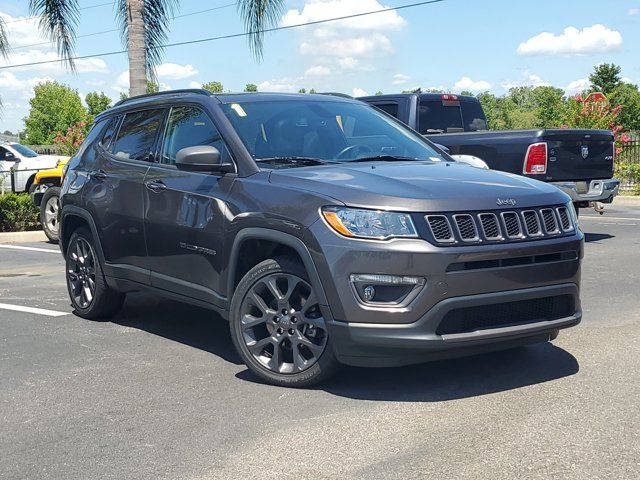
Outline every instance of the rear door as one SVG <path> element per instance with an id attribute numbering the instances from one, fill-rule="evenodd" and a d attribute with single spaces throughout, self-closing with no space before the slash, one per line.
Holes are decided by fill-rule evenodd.
<path id="1" fill-rule="evenodd" d="M 149 267 L 153 286 L 223 307 L 223 298 L 220 294 L 220 275 L 224 265 L 223 242 L 227 195 L 235 176 L 178 170 L 175 164 L 177 152 L 183 148 L 202 145 L 215 146 L 221 153 L 223 162 L 232 162 L 231 156 L 218 130 L 207 113 L 200 106 L 182 105 L 171 109 L 159 149 L 158 161 L 146 172 L 144 193 L 146 209 L 145 222 Z"/>
<path id="2" fill-rule="evenodd" d="M 550 181 L 587 181 L 597 179 L 607 179 L 612 177 L 614 165 L 614 146 L 612 133 L 607 131 L 558 129 L 545 131 L 542 140 L 547 142 L 548 156 L 548 165 L 546 179 Z"/>
<path id="3" fill-rule="evenodd" d="M 96 159 L 88 173 L 89 179 L 83 191 L 83 201 L 92 214 L 97 226 L 106 263 L 105 267 L 108 275 L 143 283 L 149 283 L 149 272 L 146 265 L 147 255 L 144 234 L 144 178 L 152 160 L 157 136 L 161 129 L 166 111 L 163 107 L 125 113 L 124 118 L 115 117 L 105 130 L 103 138 L 97 147 L 98 153 Z"/>

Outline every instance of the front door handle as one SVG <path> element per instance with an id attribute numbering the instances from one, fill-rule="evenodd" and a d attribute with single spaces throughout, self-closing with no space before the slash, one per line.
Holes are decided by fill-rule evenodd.
<path id="1" fill-rule="evenodd" d="M 90 171 L 89 176 L 91 177 L 98 180 L 103 180 L 107 179 L 108 176 L 106 172 L 102 170 L 101 170 Z"/>
<path id="2" fill-rule="evenodd" d="M 163 191 L 167 188 L 165 184 L 160 180 L 151 180 L 145 183 L 145 184 L 148 189 L 155 193 L 159 193 Z"/>

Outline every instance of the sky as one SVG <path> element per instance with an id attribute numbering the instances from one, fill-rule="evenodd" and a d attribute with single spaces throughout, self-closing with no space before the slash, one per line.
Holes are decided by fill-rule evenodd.
<path id="1" fill-rule="evenodd" d="M 258 85 L 260 91 L 294 92 L 301 88 L 340 92 L 358 96 L 378 92 L 392 93 L 414 88 L 437 88 L 453 92 L 465 90 L 503 94 L 511 87 L 525 85 L 554 85 L 573 94 L 588 86 L 587 78 L 595 65 L 605 62 L 619 64 L 625 81 L 640 84 L 640 0 L 445 0 L 439 3 L 312 26 L 283 30 L 265 35 L 263 60 L 257 61 L 251 56 L 246 37 L 168 48 L 157 71 L 161 89 L 198 87 L 209 81 L 221 81 L 229 91 L 241 91 L 248 82 Z M 115 100 L 128 88 L 127 58 L 124 54 L 79 60 L 75 75 L 58 63 L 7 69 L 2 66 L 57 58 L 54 47 L 38 32 L 37 19 L 28 19 L 28 1 L 0 1 L 0 15 L 4 18 L 13 50 L 8 59 L 0 59 L 0 96 L 3 106 L 0 116 L 0 130 L 21 131 L 35 84 L 52 79 L 71 85 L 82 97 L 92 91 L 102 91 Z M 189 15 L 171 21 L 170 43 L 243 32 L 243 25 L 232 0 L 181 0 L 178 15 Z M 107 32 L 77 39 L 76 54 L 85 55 L 123 50 L 114 16 L 114 7 L 105 0 L 80 0 L 81 12 L 77 35 Z M 408 4 L 417 0 L 288 0 L 279 25 L 286 26 Z M 215 7 L 222 8 L 193 15 L 188 14 Z"/>

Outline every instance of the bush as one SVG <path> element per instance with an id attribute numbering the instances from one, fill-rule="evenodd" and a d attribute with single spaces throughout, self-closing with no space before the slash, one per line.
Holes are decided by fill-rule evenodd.
<path id="1" fill-rule="evenodd" d="M 0 232 L 36 230 L 40 228 L 39 216 L 39 209 L 32 202 L 30 195 L 26 194 L 22 194 L 8 193 L 10 194 L 0 195 Z"/>

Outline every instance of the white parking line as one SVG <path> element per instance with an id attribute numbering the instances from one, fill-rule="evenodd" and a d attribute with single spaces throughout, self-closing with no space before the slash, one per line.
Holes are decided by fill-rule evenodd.
<path id="1" fill-rule="evenodd" d="M 57 311 L 24 306 L 2 303 L 0 303 L 0 309 L 30 313 L 41 315 L 56 317 L 67 315 L 70 313 Z"/>
<path id="2" fill-rule="evenodd" d="M 636 217 L 635 218 L 631 217 L 614 217 L 605 215 L 603 216 L 586 215 L 582 215 L 579 218 L 580 222 L 584 219 L 588 219 L 605 220 L 603 221 L 610 220 L 615 220 L 632 221 L 636 221 L 640 220 L 640 218 Z"/>
<path id="3" fill-rule="evenodd" d="M 34 251 L 51 253 L 60 254 L 60 250 L 56 249 L 50 249 L 34 247 L 30 247 L 17 245 L 12 245 L 0 244 L 0 248 L 9 249 L 19 250 Z"/>

